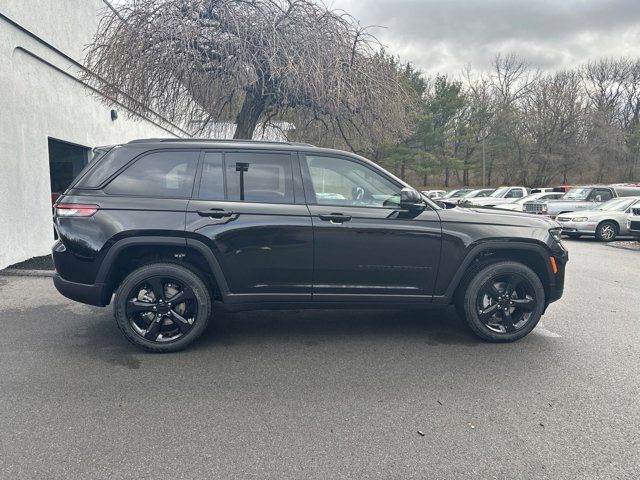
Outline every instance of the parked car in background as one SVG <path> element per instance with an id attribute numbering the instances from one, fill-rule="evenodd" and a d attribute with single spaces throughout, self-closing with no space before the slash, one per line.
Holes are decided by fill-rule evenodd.
<path id="1" fill-rule="evenodd" d="M 421 192 L 429 198 L 434 199 L 439 199 L 443 197 L 447 192 L 444 190 L 426 190 Z"/>
<path id="2" fill-rule="evenodd" d="M 627 218 L 626 224 L 628 232 L 632 235 L 640 242 L 640 205 L 636 204 L 629 210 L 631 210 Z"/>
<path id="3" fill-rule="evenodd" d="M 640 188 L 627 186 L 595 185 L 577 187 L 570 189 L 560 200 L 547 200 L 525 203 L 525 211 L 531 213 L 543 214 L 555 218 L 560 214 L 582 210 L 592 210 L 602 203 L 618 197 L 640 196 Z"/>
<path id="4" fill-rule="evenodd" d="M 464 188 L 462 189 L 455 189 L 448 192 L 440 198 L 437 200 L 445 201 L 449 202 L 450 204 L 452 199 L 456 199 L 472 191 L 474 189 L 468 188 Z"/>
<path id="5" fill-rule="evenodd" d="M 548 187 L 535 187 L 531 189 L 531 193 L 552 192 L 556 192 L 565 193 L 574 187 L 572 186 L 560 185 L 562 186 Z"/>
<path id="6" fill-rule="evenodd" d="M 493 207 L 497 205 L 508 203 L 516 199 L 526 197 L 530 192 L 526 187 L 518 186 L 507 186 L 503 187 L 499 187 L 487 197 L 483 198 L 476 198 L 464 203 L 464 206 L 478 206 Z"/>
<path id="7" fill-rule="evenodd" d="M 524 207 L 525 203 L 532 201 L 540 200 L 557 199 L 563 196 L 565 194 L 561 192 L 539 192 L 537 193 L 533 193 L 527 196 L 513 201 L 505 204 L 496 205 L 495 208 L 514 211 L 524 211 Z"/>
<path id="8" fill-rule="evenodd" d="M 471 199 L 488 197 L 496 189 L 492 188 L 485 188 L 473 190 L 467 193 L 460 197 L 451 199 L 449 201 L 456 204 L 461 204 L 468 201 L 473 201 Z"/>
<path id="9" fill-rule="evenodd" d="M 558 215 L 556 219 L 562 228 L 562 233 L 572 238 L 578 238 L 583 235 L 594 236 L 600 241 L 606 242 L 613 241 L 618 235 L 626 235 L 630 234 L 627 224 L 628 217 L 631 212 L 632 208 L 636 206 L 640 208 L 640 196 L 634 197 L 621 197 L 612 199 L 602 204 L 595 209 L 585 210 Z"/>

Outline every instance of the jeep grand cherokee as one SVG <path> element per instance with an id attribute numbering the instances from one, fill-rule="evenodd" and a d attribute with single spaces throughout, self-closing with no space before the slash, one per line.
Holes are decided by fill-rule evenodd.
<path id="1" fill-rule="evenodd" d="M 241 141 L 149 139 L 101 149 L 102 154 L 85 168 L 55 205 L 54 223 L 59 239 L 53 246 L 54 284 L 65 297 L 103 307 L 113 301 L 116 323 L 126 338 L 146 351 L 167 352 L 185 348 L 203 333 L 218 301 L 233 309 L 393 307 L 454 304 L 472 331 L 485 341 L 508 342 L 524 337 L 535 327 L 548 304 L 562 297 L 567 253 L 560 242 L 558 225 L 547 218 L 506 211 L 441 207 L 377 165 L 357 155 L 303 144 Z"/>

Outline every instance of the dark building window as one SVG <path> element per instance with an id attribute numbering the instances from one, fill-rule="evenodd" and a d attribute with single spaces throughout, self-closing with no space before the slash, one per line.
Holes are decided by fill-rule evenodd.
<path id="1" fill-rule="evenodd" d="M 50 138 L 49 137 L 48 142 L 51 189 L 52 196 L 58 196 L 64 192 L 84 167 L 87 164 L 91 150 L 85 147 Z"/>

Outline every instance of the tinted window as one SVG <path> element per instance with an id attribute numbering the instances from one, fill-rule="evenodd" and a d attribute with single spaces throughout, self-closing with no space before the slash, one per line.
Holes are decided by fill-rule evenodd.
<path id="1" fill-rule="evenodd" d="M 139 159 L 109 183 L 105 190 L 108 194 L 153 196 L 160 197 L 187 198 L 191 195 L 195 173 L 200 152 L 168 151 L 151 153 Z"/>
<path id="2" fill-rule="evenodd" d="M 275 203 L 294 203 L 293 192 L 293 181 L 291 155 L 283 153 L 254 152 L 256 153 L 226 153 L 225 157 L 228 200 L 238 200 L 252 202 Z"/>
<path id="3" fill-rule="evenodd" d="M 317 204 L 322 205 L 369 206 L 395 208 L 399 207 L 400 197 L 400 188 L 386 178 L 369 168 L 359 163 L 350 160 L 332 157 L 324 157 L 307 155 L 306 159 Z"/>
<path id="4" fill-rule="evenodd" d="M 511 189 L 505 197 L 506 198 L 522 198 L 523 196 L 523 191 L 520 189 Z"/>
<path id="5" fill-rule="evenodd" d="M 200 183 L 199 198 L 206 200 L 225 200 L 223 165 L 223 157 L 222 153 L 216 152 L 210 152 L 205 154 L 202 170 L 202 174 Z"/>

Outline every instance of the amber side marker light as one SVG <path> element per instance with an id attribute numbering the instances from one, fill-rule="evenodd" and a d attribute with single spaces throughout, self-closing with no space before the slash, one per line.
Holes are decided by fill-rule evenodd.
<path id="1" fill-rule="evenodd" d="M 552 268 L 554 274 L 557 274 L 558 270 L 558 269 L 555 258 L 552 256 L 549 257 Z"/>

